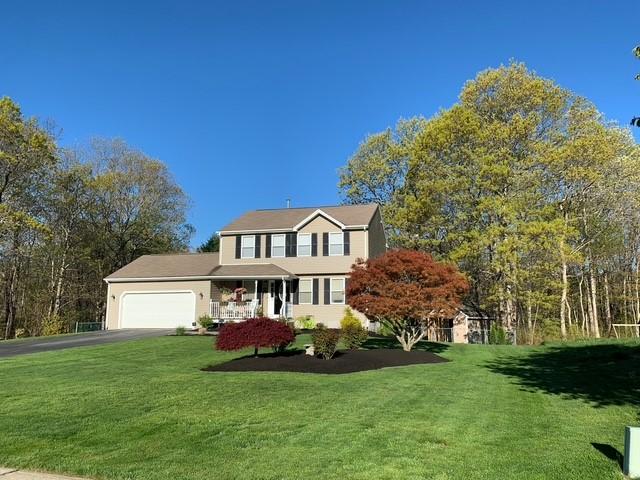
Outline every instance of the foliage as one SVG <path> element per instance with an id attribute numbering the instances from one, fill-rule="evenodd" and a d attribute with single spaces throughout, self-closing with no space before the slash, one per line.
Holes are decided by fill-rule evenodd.
<path id="1" fill-rule="evenodd" d="M 28 332 L 23 328 L 16 328 L 14 338 L 23 338 L 28 337 Z"/>
<path id="2" fill-rule="evenodd" d="M 66 327 L 65 323 L 61 317 L 57 315 L 51 315 L 44 320 L 42 326 L 42 335 L 45 336 L 60 335 L 58 334 L 66 333 Z"/>
<path id="3" fill-rule="evenodd" d="M 484 71 L 464 85 L 457 103 L 426 121 L 414 121 L 421 126 L 402 143 L 402 168 L 398 168 L 398 153 L 390 148 L 372 148 L 371 138 L 389 137 L 387 132 L 368 138 L 342 171 L 341 190 L 348 204 L 370 197 L 380 202 L 390 244 L 430 252 L 438 259 L 455 263 L 470 279 L 469 303 L 497 317 L 504 327 L 540 332 L 544 323 L 557 322 L 558 337 L 565 338 L 576 323 L 584 336 L 599 337 L 616 319 L 629 323 L 640 323 L 640 315 L 633 303 L 639 289 L 640 215 L 628 206 L 640 202 L 640 149 L 629 131 L 607 121 L 590 102 L 527 69 L 523 64 L 515 63 Z M 395 172 L 387 178 L 371 172 Z"/>
<path id="4" fill-rule="evenodd" d="M 207 329 L 211 328 L 214 324 L 214 320 L 213 319 L 210 315 L 206 314 L 204 314 L 198 318 L 198 324 L 199 324 L 201 328 Z"/>
<path id="5" fill-rule="evenodd" d="M 323 326 L 321 327 L 316 327 L 312 335 L 312 341 L 314 348 L 315 355 L 320 355 L 323 359 L 328 360 L 334 357 L 337 350 L 338 343 L 340 340 L 340 334 L 337 330 L 329 329 Z"/>
<path id="6" fill-rule="evenodd" d="M 15 328 L 22 328 L 34 333 L 42 332 L 45 318 L 60 316 L 68 326 L 77 320 L 100 322 L 105 316 L 106 287 L 103 278 L 141 255 L 186 250 L 192 229 L 186 222 L 187 197 L 174 180 L 164 164 L 128 146 L 121 140 L 93 139 L 89 145 L 68 149 L 58 149 L 51 126 L 23 117 L 18 106 L 6 97 L 0 102 L 0 188 L 0 299 L 2 306 L 0 337 L 12 338 Z"/>
<path id="7" fill-rule="evenodd" d="M 178 326 L 177 328 L 176 326 L 175 335 L 178 336 L 184 336 L 186 332 L 186 328 L 183 326 Z"/>
<path id="8" fill-rule="evenodd" d="M 196 250 L 201 253 L 212 252 L 219 252 L 219 247 L 220 241 L 219 234 L 213 233 L 206 242 L 200 245 Z"/>
<path id="9" fill-rule="evenodd" d="M 298 316 L 295 320 L 295 326 L 298 328 L 305 330 L 309 330 L 315 328 L 316 324 L 316 323 L 312 315 L 306 315 L 304 316 Z"/>
<path id="10" fill-rule="evenodd" d="M 349 307 L 344 308 L 344 315 L 340 322 L 340 328 L 343 330 L 349 326 L 354 325 L 361 326 L 361 321 L 354 315 L 353 310 Z"/>
<path id="11" fill-rule="evenodd" d="M 296 339 L 293 331 L 287 324 L 265 317 L 257 317 L 240 322 L 224 324 L 219 333 L 215 345 L 216 349 L 226 351 L 232 351 L 242 349 L 248 347 L 254 347 L 254 355 L 258 356 L 258 349 L 263 347 L 278 348 L 282 349 L 290 344 Z"/>
<path id="12" fill-rule="evenodd" d="M 345 346 L 349 349 L 357 349 L 363 345 L 367 341 L 368 333 L 359 321 L 358 323 L 347 323 L 341 330 L 341 339 Z"/>
<path id="13" fill-rule="evenodd" d="M 350 275 L 350 281 L 346 292 L 349 305 L 367 316 L 388 326 L 406 351 L 410 351 L 413 345 L 425 336 L 428 322 L 433 319 L 453 317 L 460 306 L 462 296 L 468 291 L 468 284 L 464 276 L 459 273 L 455 266 L 435 261 L 429 254 L 407 250 L 392 250 L 379 257 L 355 264 Z"/>
<path id="14" fill-rule="evenodd" d="M 507 337 L 507 334 L 504 328 L 496 322 L 492 322 L 490 327 L 489 338 L 489 343 L 497 345 L 504 345 L 509 344 Z"/>

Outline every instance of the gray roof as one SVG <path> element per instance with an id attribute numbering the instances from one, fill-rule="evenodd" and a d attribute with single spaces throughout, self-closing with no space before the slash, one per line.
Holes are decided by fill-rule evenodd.
<path id="1" fill-rule="evenodd" d="M 219 264 L 219 253 L 179 253 L 177 254 L 143 255 L 110 275 L 105 279 L 136 278 L 155 278 L 201 276 L 208 276 Z"/>
<path id="2" fill-rule="evenodd" d="M 365 204 L 361 205 L 353 205 L 331 206 L 258 210 L 247 212 L 223 228 L 220 232 L 231 231 L 249 231 L 272 230 L 290 230 L 317 210 L 321 210 L 346 226 L 358 226 L 369 225 L 378 207 L 378 204 Z"/>
<path id="3" fill-rule="evenodd" d="M 271 263 L 257 264 L 219 265 L 219 253 L 178 253 L 176 254 L 144 255 L 108 276 L 105 280 L 153 279 L 200 277 L 251 278 L 278 278 L 295 276 L 289 272 Z"/>
<path id="4" fill-rule="evenodd" d="M 216 268 L 211 274 L 215 277 L 248 278 L 273 278 L 290 277 L 295 276 L 290 272 L 280 267 L 273 264 L 253 264 L 249 265 L 243 264 L 236 264 L 234 265 L 223 265 Z"/>

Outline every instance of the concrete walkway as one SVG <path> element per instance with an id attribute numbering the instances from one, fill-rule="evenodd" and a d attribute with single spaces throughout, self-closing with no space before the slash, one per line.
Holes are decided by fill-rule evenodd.
<path id="1" fill-rule="evenodd" d="M 0 467 L 0 480 L 86 480 L 79 477 L 72 477 L 52 474 L 32 472 L 5 468 Z"/>

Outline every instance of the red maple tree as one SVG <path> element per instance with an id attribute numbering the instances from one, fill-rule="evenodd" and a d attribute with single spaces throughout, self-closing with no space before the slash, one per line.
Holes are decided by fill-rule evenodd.
<path id="1" fill-rule="evenodd" d="M 379 257 L 359 262 L 353 265 L 347 289 L 347 303 L 373 320 L 379 321 L 390 329 L 406 351 L 410 351 L 414 344 L 422 339 L 426 334 L 429 321 L 454 316 L 461 303 L 461 299 L 469 288 L 466 278 L 452 265 L 436 261 L 428 254 L 416 251 L 400 249 L 390 251 Z"/>

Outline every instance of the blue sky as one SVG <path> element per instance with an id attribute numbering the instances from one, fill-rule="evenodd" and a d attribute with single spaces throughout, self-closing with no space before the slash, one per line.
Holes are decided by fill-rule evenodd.
<path id="1" fill-rule="evenodd" d="M 92 136 L 118 137 L 166 163 L 193 202 L 189 220 L 196 228 L 194 246 L 246 209 L 283 207 L 289 197 L 295 206 L 337 204 L 337 172 L 367 134 L 380 131 L 405 116 L 431 115 L 455 102 L 462 85 L 479 71 L 517 58 L 539 73 L 591 99 L 610 118 L 626 124 L 634 114 L 640 114 L 640 83 L 633 80 L 640 67 L 630 52 L 640 41 L 640 3 L 636 1 L 443 2 L 378 1 L 222 2 L 122 2 L 113 0 L 106 2 L 12 2 L 3 5 L 0 26 L 4 34 L 0 50 L 0 95 L 8 95 L 20 104 L 26 114 L 53 119 L 63 130 L 62 145 L 82 143 Z"/>

